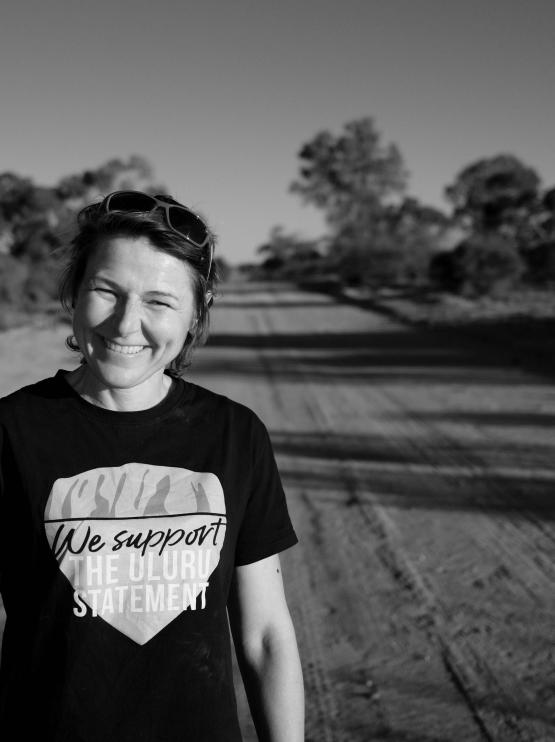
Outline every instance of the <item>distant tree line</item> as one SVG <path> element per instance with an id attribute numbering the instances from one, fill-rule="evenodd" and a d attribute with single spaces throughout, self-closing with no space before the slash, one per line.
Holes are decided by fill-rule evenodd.
<path id="1" fill-rule="evenodd" d="M 273 227 L 267 242 L 259 247 L 263 275 L 292 278 L 332 276 L 343 283 L 374 286 L 435 284 L 446 289 L 470 295 L 501 292 L 522 281 L 538 284 L 555 280 L 555 188 L 543 189 L 538 173 L 511 154 L 502 154 L 478 160 L 463 169 L 444 190 L 451 209 L 448 214 L 407 195 L 408 174 L 399 148 L 393 144 L 385 146 L 372 118 L 364 118 L 346 124 L 339 136 L 323 130 L 300 148 L 298 176 L 290 188 L 307 203 L 321 209 L 325 216 L 328 232 L 322 239 L 310 241 L 286 232 L 282 227 Z"/>
<path id="2" fill-rule="evenodd" d="M 112 190 L 140 188 L 153 191 L 157 189 L 153 182 L 151 167 L 143 157 L 131 156 L 128 160 L 112 159 L 98 168 L 67 176 L 51 187 L 38 186 L 30 179 L 11 172 L 0 173 L 0 305 L 30 309 L 44 306 L 57 297 L 57 285 L 63 246 L 69 237 L 73 226 L 75 213 L 84 206 Z"/>
<path id="3" fill-rule="evenodd" d="M 43 311 L 57 301 L 59 278 L 66 248 L 74 232 L 76 213 L 86 205 L 100 200 L 113 190 L 140 190 L 150 193 L 167 193 L 167 188 L 154 180 L 152 167 L 146 159 L 137 154 L 125 159 L 114 158 L 98 167 L 63 177 L 54 186 L 46 187 L 35 184 L 31 179 L 12 172 L 0 172 L 0 329 L 12 325 L 10 313 L 14 310 L 24 315 L 30 311 Z M 216 255 L 215 262 L 217 273 L 223 281 L 230 272 L 230 266 L 223 257 Z"/>
<path id="4" fill-rule="evenodd" d="M 323 210 L 328 230 L 321 239 L 309 241 L 277 225 L 257 251 L 262 259 L 257 275 L 309 280 L 332 279 L 343 284 L 376 286 L 391 285 L 432 285 L 471 296 L 505 291 L 519 282 L 555 285 L 555 187 L 544 188 L 537 173 L 512 154 L 501 154 L 475 161 L 463 169 L 444 190 L 451 209 L 448 213 L 425 204 L 407 194 L 408 173 L 400 149 L 392 143 L 385 146 L 372 118 L 365 118 L 346 123 L 339 135 L 323 130 L 299 149 L 299 171 L 290 189 L 307 203 Z M 164 192 L 166 188 L 154 182 L 152 168 L 144 158 L 134 155 L 125 160 L 114 158 L 99 167 L 63 177 L 55 186 L 45 187 L 12 172 L 0 173 L 0 305 L 25 308 L 41 307 L 56 298 L 61 257 L 73 227 L 75 213 L 85 205 L 116 189 L 139 189 L 151 192 Z M 219 257 L 219 270 L 224 278 L 230 267 Z"/>

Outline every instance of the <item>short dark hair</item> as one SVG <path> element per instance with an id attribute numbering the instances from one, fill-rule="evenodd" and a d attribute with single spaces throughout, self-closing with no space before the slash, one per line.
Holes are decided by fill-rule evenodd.
<path id="1" fill-rule="evenodd" d="M 88 259 L 96 247 L 105 241 L 116 237 L 147 238 L 153 247 L 182 261 L 188 266 L 192 282 L 195 305 L 194 323 L 180 352 L 167 368 L 168 373 L 175 377 L 179 377 L 190 364 L 193 350 L 207 340 L 209 326 L 209 312 L 217 279 L 217 272 L 214 260 L 207 278 L 205 264 L 206 250 L 191 244 L 168 226 L 161 211 L 141 212 L 104 212 L 100 203 L 82 209 L 77 218 L 77 232 L 69 244 L 64 267 L 60 278 L 59 293 L 62 306 L 71 314 L 76 302 L 81 283 L 85 274 Z M 74 338 L 70 337 L 67 341 L 69 349 L 80 351 Z M 215 235 L 208 229 L 212 250 L 215 244 Z"/>

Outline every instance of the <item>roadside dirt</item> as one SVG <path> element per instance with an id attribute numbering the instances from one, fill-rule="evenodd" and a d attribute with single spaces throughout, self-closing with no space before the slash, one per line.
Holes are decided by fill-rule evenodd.
<path id="1" fill-rule="evenodd" d="M 304 666 L 307 697 L 307 741 L 312 742 L 369 742 L 382 739 L 403 742 L 545 742 L 555 739 L 554 586 L 555 568 L 555 390 L 549 377 L 523 373 L 493 348 L 477 346 L 437 331 L 406 327 L 369 310 L 335 303 L 328 297 L 284 287 L 227 286 L 216 305 L 211 343 L 199 353 L 189 376 L 193 380 L 251 406 L 268 425 L 301 544 L 282 555 L 289 601 L 297 629 Z M 75 363 L 63 346 L 67 326 L 19 329 L 0 335 L 0 394 Z M 240 695 L 245 742 L 256 740 Z"/>

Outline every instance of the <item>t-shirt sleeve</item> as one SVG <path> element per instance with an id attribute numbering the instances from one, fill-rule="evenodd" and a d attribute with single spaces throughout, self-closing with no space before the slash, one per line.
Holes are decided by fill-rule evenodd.
<path id="1" fill-rule="evenodd" d="M 291 522 L 284 493 L 268 433 L 263 424 L 256 418 L 253 436 L 252 470 L 249 479 L 250 489 L 243 519 L 239 532 L 236 550 L 235 565 L 239 566 L 255 562 L 284 550 L 296 544 L 298 540 Z"/>

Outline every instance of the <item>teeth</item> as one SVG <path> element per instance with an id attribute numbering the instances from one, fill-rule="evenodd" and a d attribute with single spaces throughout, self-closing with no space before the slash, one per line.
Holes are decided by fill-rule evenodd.
<path id="1" fill-rule="evenodd" d="M 129 345 L 121 345 L 110 341 L 106 339 L 104 339 L 107 348 L 115 352 L 129 355 L 136 354 L 143 350 L 144 346 L 140 345 L 135 346 Z"/>

